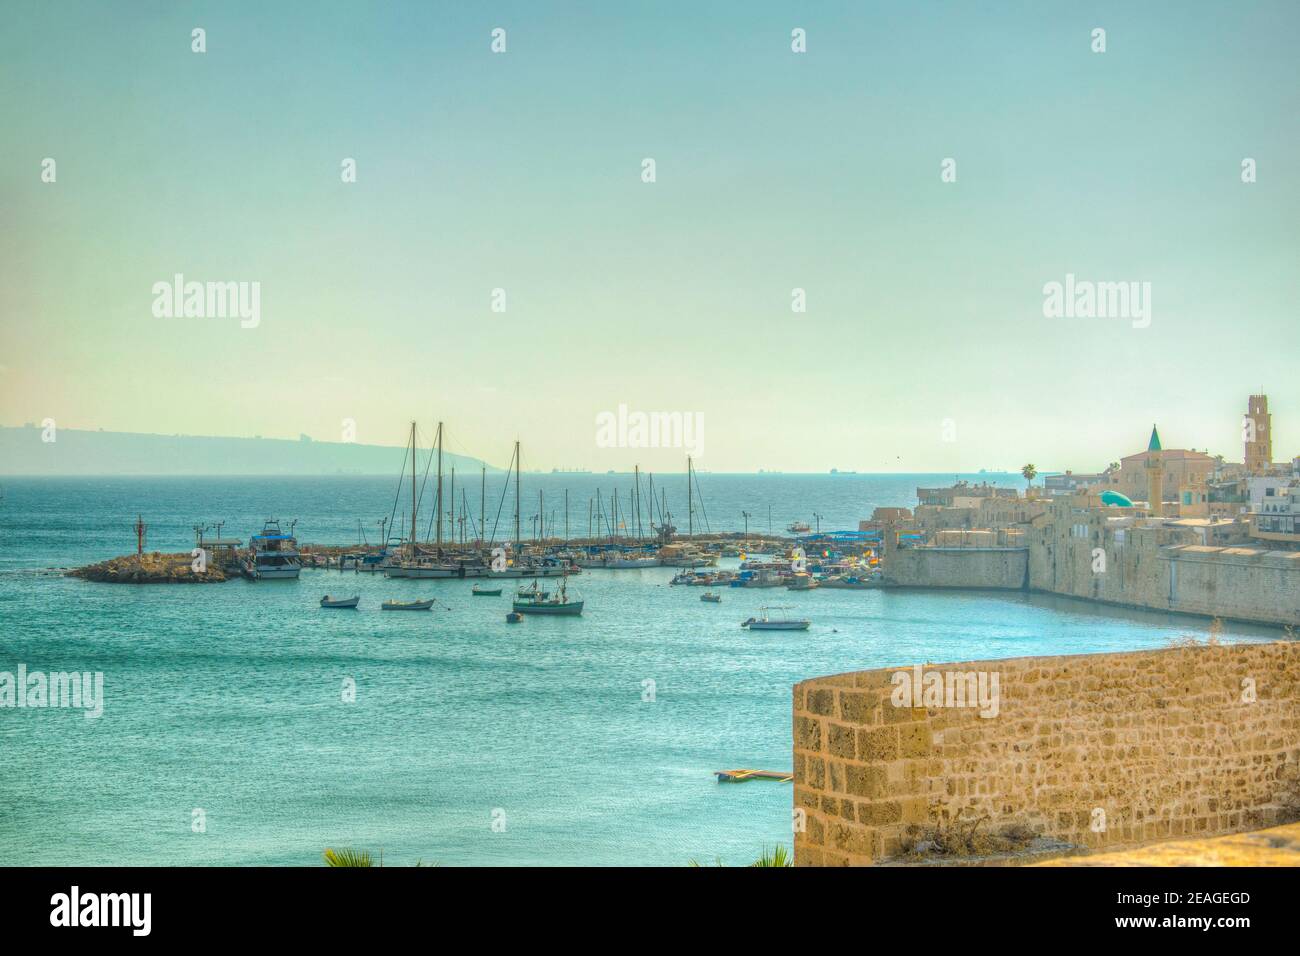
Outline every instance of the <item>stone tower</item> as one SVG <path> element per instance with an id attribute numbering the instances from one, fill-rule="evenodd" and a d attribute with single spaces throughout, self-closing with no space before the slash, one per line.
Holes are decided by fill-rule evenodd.
<path id="1" fill-rule="evenodd" d="M 1156 427 L 1154 423 L 1148 446 L 1148 453 L 1145 463 L 1148 481 L 1148 502 L 1151 516 L 1162 516 L 1163 474 L 1162 447 Z"/>
<path id="2" fill-rule="evenodd" d="M 1271 417 L 1268 410 L 1268 400 L 1266 395 L 1251 395 L 1248 400 L 1248 409 L 1243 424 L 1244 459 L 1247 473 L 1251 475 L 1262 475 L 1268 470 L 1272 462 L 1271 433 Z"/>

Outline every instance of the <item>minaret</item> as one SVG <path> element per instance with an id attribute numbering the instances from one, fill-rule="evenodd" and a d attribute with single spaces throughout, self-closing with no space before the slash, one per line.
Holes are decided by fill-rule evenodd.
<path id="1" fill-rule="evenodd" d="M 1261 394 L 1249 396 L 1247 413 L 1243 423 L 1244 459 L 1247 473 L 1251 475 L 1261 475 L 1268 471 L 1272 462 L 1271 433 L 1271 417 L 1269 413 L 1267 396 Z"/>
<path id="2" fill-rule="evenodd" d="M 1149 443 L 1145 463 L 1148 480 L 1148 502 L 1151 516 L 1162 516 L 1163 474 L 1162 450 L 1160 439 L 1154 423 Z"/>

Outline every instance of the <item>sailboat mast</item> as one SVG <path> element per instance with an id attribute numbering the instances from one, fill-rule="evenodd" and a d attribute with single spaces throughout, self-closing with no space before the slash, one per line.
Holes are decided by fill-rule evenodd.
<path id="1" fill-rule="evenodd" d="M 416 499 L 416 423 L 412 420 L 410 437 L 411 445 L 411 488 L 412 502 L 410 532 L 410 560 L 415 561 L 416 552 L 415 537 L 417 500 Z"/>
<path id="2" fill-rule="evenodd" d="M 479 540 L 481 545 L 485 531 L 485 521 L 486 469 L 484 464 L 481 471 L 481 509 L 479 529 Z"/>
<path id="3" fill-rule="evenodd" d="M 521 507 L 520 476 L 521 472 L 520 451 L 520 444 L 517 439 L 515 450 L 516 474 L 515 530 L 516 555 L 520 554 L 520 517 Z"/>
<path id="4" fill-rule="evenodd" d="M 439 421 L 437 431 L 437 520 L 436 541 L 440 553 L 442 541 L 443 521 L 442 507 L 443 495 L 443 423 Z"/>
<path id="5" fill-rule="evenodd" d="M 639 542 L 642 536 L 641 513 L 641 508 L 639 490 L 639 463 L 634 468 L 635 481 L 634 488 L 634 507 L 636 516 L 637 538 Z"/>
<path id="6" fill-rule="evenodd" d="M 693 537 L 693 504 L 692 459 L 688 455 L 688 538 Z"/>

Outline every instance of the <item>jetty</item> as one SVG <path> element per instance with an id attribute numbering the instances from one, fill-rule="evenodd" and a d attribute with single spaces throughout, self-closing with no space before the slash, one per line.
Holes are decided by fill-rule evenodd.
<path id="1" fill-rule="evenodd" d="M 141 584 L 176 583 L 213 583 L 227 581 L 227 575 L 221 566 L 211 563 L 201 572 L 193 570 L 193 560 L 188 553 L 170 554 L 154 552 L 120 557 L 68 571 L 68 576 L 99 582 Z"/>

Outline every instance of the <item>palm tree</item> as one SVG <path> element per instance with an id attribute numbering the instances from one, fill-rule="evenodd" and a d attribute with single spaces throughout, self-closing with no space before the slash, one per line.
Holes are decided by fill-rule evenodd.
<path id="1" fill-rule="evenodd" d="M 373 866 L 372 858 L 370 852 L 365 850 L 358 851 L 351 849 L 336 850 L 328 848 L 322 853 L 328 867 L 364 867 L 368 868 Z"/>
<path id="2" fill-rule="evenodd" d="M 759 858 L 747 866 L 754 867 L 793 867 L 793 859 L 786 847 L 781 845 L 776 845 L 770 850 L 764 847 Z M 688 865 L 694 868 L 698 868 L 702 865 L 696 860 L 691 860 Z M 715 866 L 720 867 L 724 866 L 720 858 L 715 861 Z"/>
<path id="3" fill-rule="evenodd" d="M 793 867 L 793 861 L 787 849 L 782 844 L 773 847 L 770 851 L 764 848 L 758 860 L 751 864 L 752 867 Z"/>
<path id="4" fill-rule="evenodd" d="M 1035 465 L 1031 463 L 1023 466 L 1021 470 L 1022 476 L 1026 479 L 1028 486 L 1032 487 L 1032 482 L 1038 473 Z"/>

